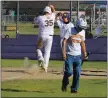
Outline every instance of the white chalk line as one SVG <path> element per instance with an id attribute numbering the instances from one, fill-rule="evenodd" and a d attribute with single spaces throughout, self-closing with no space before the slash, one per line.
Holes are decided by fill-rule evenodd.
<path id="1" fill-rule="evenodd" d="M 17 79 L 22 77 L 26 75 L 20 75 L 22 76 L 18 76 L 6 78 L 2 78 L 2 81 L 9 80 Z M 37 65 L 35 64 L 33 64 L 31 68 Z M 25 67 L 23 67 L 27 70 L 29 68 Z M 24 71 L 25 71 L 25 70 L 24 69 Z"/>
<path id="2" fill-rule="evenodd" d="M 24 76 L 25 75 L 20 75 L 22 76 L 18 76 L 6 78 L 2 78 L 2 80 L 11 80 L 20 78 Z"/>

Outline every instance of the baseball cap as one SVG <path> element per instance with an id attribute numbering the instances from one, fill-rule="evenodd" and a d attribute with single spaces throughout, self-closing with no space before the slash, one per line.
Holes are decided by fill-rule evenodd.
<path id="1" fill-rule="evenodd" d="M 62 18 L 70 18 L 69 13 L 63 13 Z"/>
<path id="2" fill-rule="evenodd" d="M 48 6 L 46 6 L 43 11 L 43 12 L 47 12 L 51 14 L 51 8 Z"/>

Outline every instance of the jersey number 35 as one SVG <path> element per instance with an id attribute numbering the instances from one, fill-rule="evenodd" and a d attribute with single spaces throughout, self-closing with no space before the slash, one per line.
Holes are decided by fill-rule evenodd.
<path id="1" fill-rule="evenodd" d="M 53 24 L 53 20 L 45 20 L 46 25 L 45 23 L 45 25 L 46 27 L 54 25 Z"/>

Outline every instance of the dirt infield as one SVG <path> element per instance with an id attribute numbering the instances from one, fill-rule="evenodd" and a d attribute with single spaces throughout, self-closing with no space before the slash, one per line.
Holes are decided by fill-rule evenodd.
<path id="1" fill-rule="evenodd" d="M 42 70 L 41 69 L 36 67 L 30 68 L 14 68 L 16 67 L 12 68 L 8 67 L 3 68 L 3 66 L 1 71 L 2 73 L 2 81 L 17 79 L 62 79 L 63 75 L 63 69 L 61 68 L 62 69 L 58 68 L 50 68 L 48 69 L 48 73 L 46 73 Z M 82 70 L 81 74 L 81 78 L 84 79 L 107 79 L 107 71 L 105 70 L 89 69 L 84 69 L 86 70 Z"/>

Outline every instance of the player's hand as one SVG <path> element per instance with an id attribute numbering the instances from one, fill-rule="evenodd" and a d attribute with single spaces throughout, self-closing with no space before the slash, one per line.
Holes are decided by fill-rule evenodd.
<path id="1" fill-rule="evenodd" d="M 86 52 L 84 54 L 84 60 L 87 60 L 88 58 L 88 56 Z"/>
<path id="2" fill-rule="evenodd" d="M 60 12 L 56 14 L 58 15 L 56 16 L 62 16 L 62 13 Z"/>
<path id="3" fill-rule="evenodd" d="M 56 21 L 60 19 L 60 16 L 62 16 L 62 13 L 60 12 L 56 14 Z"/>
<path id="4" fill-rule="evenodd" d="M 52 5 L 48 5 L 51 7 L 49 8 L 54 8 L 54 6 Z"/>
<path id="5" fill-rule="evenodd" d="M 63 55 L 63 60 L 66 60 L 66 55 Z"/>
<path id="6" fill-rule="evenodd" d="M 55 9 L 53 5 L 49 5 L 49 7 L 50 7 L 52 12 L 55 12 Z"/>

